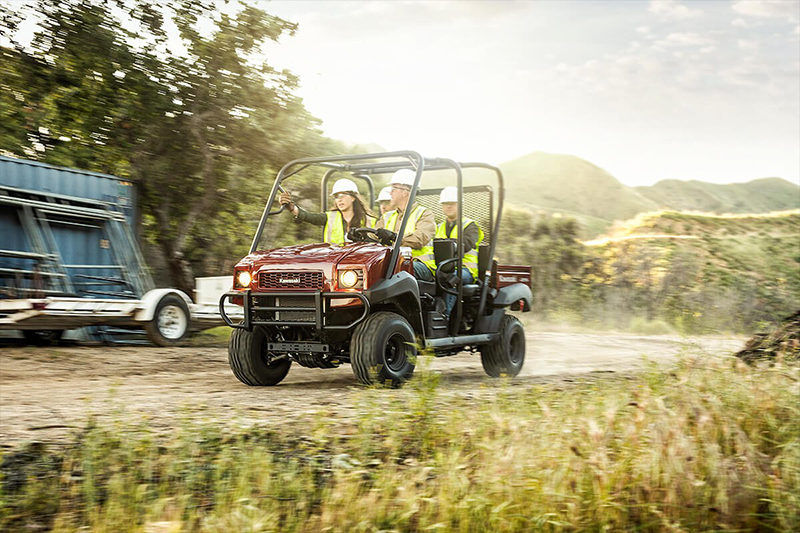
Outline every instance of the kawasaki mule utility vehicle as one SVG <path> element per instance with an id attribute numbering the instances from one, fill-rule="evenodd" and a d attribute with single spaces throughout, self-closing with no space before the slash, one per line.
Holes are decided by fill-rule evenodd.
<path id="1" fill-rule="evenodd" d="M 293 362 L 307 367 L 332 368 L 349 362 L 360 383 L 399 386 L 413 375 L 416 353 L 423 349 L 438 356 L 453 355 L 463 351 L 478 352 L 488 376 L 517 376 L 525 359 L 525 336 L 520 320 L 506 312 L 512 306 L 528 312 L 531 300 L 529 267 L 499 267 L 494 259 L 503 205 L 503 175 L 497 167 L 481 163 L 460 163 L 447 159 L 429 159 L 411 151 L 296 159 L 279 171 L 248 255 L 234 266 L 234 290 L 221 296 L 220 313 L 233 330 L 229 346 L 229 362 L 235 376 L 247 385 L 275 385 L 285 378 Z M 286 208 L 272 209 L 288 181 L 302 171 L 321 167 L 324 172 L 321 179 L 321 210 L 326 210 L 328 181 L 336 176 L 365 181 L 374 203 L 373 177 L 388 176 L 400 169 L 411 169 L 416 173 L 407 206 L 418 204 L 432 210 L 439 224 L 444 220 L 438 200 L 441 189 L 420 189 L 426 172 L 435 171 L 440 178 L 445 170 L 458 187 L 457 239 L 434 239 L 433 244 L 437 268 L 434 282 L 421 281 L 414 278 L 411 249 L 401 245 L 402 238 L 381 242 L 373 228 L 352 229 L 347 244 L 301 244 L 271 250 L 263 244 L 270 239 L 269 223 Z M 460 276 L 464 247 L 462 241 L 464 216 L 478 223 L 485 236 L 478 249 L 478 281 L 462 285 Z M 495 190 L 489 185 L 464 187 L 462 172 L 482 168 L 482 175 L 495 175 Z M 243 306 L 243 321 L 235 324 L 224 312 L 227 301 Z M 449 318 L 443 314 L 443 296 L 448 293 L 458 296 Z M 403 235 L 412 210 L 407 209 L 396 235 Z"/>

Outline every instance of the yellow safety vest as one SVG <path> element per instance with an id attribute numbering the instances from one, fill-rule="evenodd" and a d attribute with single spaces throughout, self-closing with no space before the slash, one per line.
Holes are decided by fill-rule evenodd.
<path id="1" fill-rule="evenodd" d="M 478 279 L 478 258 L 477 249 L 484 238 L 484 233 L 478 225 L 471 219 L 464 217 L 462 220 L 462 226 L 465 230 L 469 224 L 475 224 L 479 232 L 479 238 L 475 244 L 475 248 L 465 252 L 462 261 L 462 266 L 468 269 L 471 273 L 474 279 Z M 453 226 L 449 236 L 446 232 L 446 225 L 447 221 L 438 225 L 435 238 L 440 239 L 445 239 L 450 238 L 454 239 L 458 238 L 458 228 L 457 224 Z"/>
<path id="2" fill-rule="evenodd" d="M 436 266 L 433 248 L 430 244 L 418 249 L 412 249 L 412 257 L 424 263 L 432 272 L 436 272 Z M 421 206 L 417 206 L 410 216 L 406 226 L 404 236 L 411 234 L 415 231 L 416 224 L 427 209 Z M 398 211 L 394 210 L 383 215 L 384 224 L 384 228 L 389 229 L 392 231 L 397 231 L 396 225 L 399 221 L 398 216 Z"/>
<path id="3" fill-rule="evenodd" d="M 334 244 L 344 244 L 345 240 L 345 223 L 344 218 L 341 212 L 336 210 L 326 212 L 327 218 L 324 230 L 325 239 L 324 242 Z M 374 228 L 377 222 L 376 218 L 366 215 L 366 226 L 369 227 Z"/>

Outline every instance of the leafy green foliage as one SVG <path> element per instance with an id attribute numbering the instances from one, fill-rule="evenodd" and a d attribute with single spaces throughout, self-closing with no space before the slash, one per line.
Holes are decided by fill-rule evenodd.
<path id="1" fill-rule="evenodd" d="M 126 176 L 139 185 L 147 239 L 158 246 L 168 267 L 172 284 L 191 291 L 194 270 L 202 271 L 222 255 L 230 262 L 245 249 L 256 221 L 251 205 L 263 206 L 264 194 L 277 168 L 290 159 L 335 150 L 338 145 L 320 135 L 319 121 L 310 115 L 293 92 L 298 81 L 290 72 L 273 70 L 263 59 L 262 44 L 295 32 L 296 26 L 245 3 L 235 14 L 220 13 L 215 3 L 198 0 L 173 1 L 168 4 L 40 0 L 34 10 L 42 21 L 40 30 L 28 48 L 18 45 L 2 49 L 0 151 L 45 162 Z M 169 22 L 177 28 L 177 37 L 164 31 Z"/>
<path id="2" fill-rule="evenodd" d="M 499 259 L 503 262 L 532 265 L 532 285 L 535 301 L 534 312 L 547 319 L 576 321 L 600 326 L 652 331 L 668 331 L 670 326 L 683 333 L 702 333 L 712 331 L 752 331 L 762 323 L 776 323 L 794 311 L 800 298 L 800 258 L 797 247 L 797 236 L 800 232 L 800 213 L 782 212 L 770 215 L 720 216 L 667 212 L 646 214 L 619 226 L 611 236 L 584 245 L 576 240 L 580 229 L 574 220 L 543 214 L 537 219 L 523 211 L 507 210 L 500 238 Z"/>

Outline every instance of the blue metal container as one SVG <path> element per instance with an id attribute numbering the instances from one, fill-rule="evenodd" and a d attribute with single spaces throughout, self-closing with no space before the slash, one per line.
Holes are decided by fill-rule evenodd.
<path id="1" fill-rule="evenodd" d="M 132 183 L 111 175 L 53 166 L 36 162 L 0 156 L 0 297 L 39 297 L 53 295 L 66 295 L 90 298 L 138 298 L 154 286 L 143 260 L 134 231 L 137 222 L 136 191 Z"/>
<path id="2" fill-rule="evenodd" d="M 51 194 L 90 199 L 109 204 L 116 210 L 125 214 L 132 229 L 136 232 L 137 216 L 137 203 L 136 190 L 132 183 L 116 176 L 50 165 L 38 162 L 0 156 L 0 185 L 21 189 L 45 192 Z"/>

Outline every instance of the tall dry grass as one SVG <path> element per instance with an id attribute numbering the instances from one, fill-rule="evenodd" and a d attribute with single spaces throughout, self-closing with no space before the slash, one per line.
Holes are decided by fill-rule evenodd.
<path id="1" fill-rule="evenodd" d="M 800 433 L 798 403 L 800 373 L 796 367 L 750 368 L 730 359 L 706 359 L 688 356 L 669 372 L 655 367 L 635 378 L 536 386 L 489 385 L 467 398 L 444 393 L 436 374 L 423 370 L 411 384 L 413 394 L 400 396 L 391 391 L 364 390 L 359 401 L 359 416 L 351 418 L 323 412 L 290 427 L 226 429 L 213 421 L 187 420 L 170 435 L 155 434 L 144 421 L 121 420 L 107 427 L 88 426 L 70 446 L 59 448 L 30 447 L 3 456 L 0 526 L 7 531 L 41 527 L 58 531 L 464 531 L 593 531 L 800 530 Z"/>

